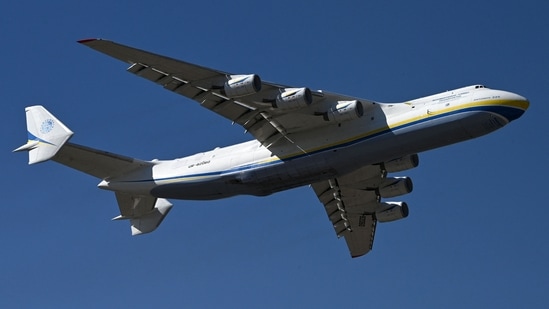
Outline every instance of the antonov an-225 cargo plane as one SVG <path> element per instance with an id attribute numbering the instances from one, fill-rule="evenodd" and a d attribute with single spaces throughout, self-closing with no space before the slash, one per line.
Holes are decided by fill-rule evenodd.
<path id="1" fill-rule="evenodd" d="M 388 177 L 389 173 L 398 172 L 416 167 L 418 163 L 417 153 L 484 135 L 500 128 L 521 116 L 529 106 L 529 101 L 520 95 L 475 85 L 397 104 L 389 104 L 303 87 L 286 86 L 263 81 L 255 74 L 233 74 L 207 68 L 100 39 L 86 39 L 78 42 L 91 48 L 128 63 L 128 71 L 197 102 L 202 106 L 242 126 L 255 140 L 172 160 L 158 160 L 146 161 L 98 150 L 68 142 L 74 133 L 42 106 L 26 107 L 28 142 L 14 151 L 29 150 L 29 164 L 52 160 L 99 178 L 99 188 L 115 191 L 121 214 L 113 219 L 129 219 L 133 235 L 151 232 L 157 228 L 173 205 L 166 199 L 210 200 L 244 194 L 262 196 L 299 186 L 310 185 L 323 205 L 337 236 L 345 238 L 352 257 L 362 256 L 372 249 L 377 222 L 392 222 L 408 216 L 407 203 L 381 200 L 412 192 L 412 181 L 407 177 Z"/>

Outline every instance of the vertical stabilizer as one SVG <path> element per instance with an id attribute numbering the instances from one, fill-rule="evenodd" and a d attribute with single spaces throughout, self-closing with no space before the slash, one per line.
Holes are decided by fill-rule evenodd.
<path id="1" fill-rule="evenodd" d="M 29 164 L 39 163 L 51 159 L 63 145 L 74 133 L 42 106 L 38 106 L 25 107 L 28 136 L 28 140 L 26 144 L 13 151 L 29 151 Z"/>
<path id="2" fill-rule="evenodd" d="M 172 207 L 171 203 L 165 199 L 161 198 L 156 198 L 152 196 L 134 195 L 130 193 L 121 192 L 115 192 L 121 214 L 112 220 L 121 220 L 128 219 L 130 220 L 132 236 L 139 235 L 152 232 L 159 226 Z"/>

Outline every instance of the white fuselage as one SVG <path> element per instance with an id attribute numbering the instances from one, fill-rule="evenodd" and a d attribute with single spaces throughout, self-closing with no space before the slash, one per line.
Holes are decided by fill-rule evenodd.
<path id="1" fill-rule="evenodd" d="M 285 138 L 267 148 L 255 140 L 169 161 L 156 161 L 153 167 L 139 170 L 121 177 L 106 180 L 100 183 L 99 187 L 111 190 L 132 192 L 138 194 L 151 194 L 156 197 L 182 199 L 215 199 L 241 194 L 266 195 L 279 191 L 320 181 L 348 173 L 362 166 L 382 162 L 484 135 L 502 127 L 522 114 L 529 105 L 526 99 L 513 93 L 485 88 L 481 86 L 470 86 L 403 103 L 393 104 L 376 103 L 374 108 L 365 111 L 364 117 L 352 121 L 335 124 L 310 131 L 298 132 L 288 136 L 290 140 L 306 141 L 297 145 Z"/>

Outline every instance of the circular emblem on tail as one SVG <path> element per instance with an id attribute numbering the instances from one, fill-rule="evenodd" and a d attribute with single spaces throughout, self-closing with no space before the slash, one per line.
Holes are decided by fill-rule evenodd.
<path id="1" fill-rule="evenodd" d="M 54 121 L 51 119 L 47 119 L 43 121 L 40 128 L 40 132 L 44 134 L 48 133 L 53 130 L 54 125 Z"/>

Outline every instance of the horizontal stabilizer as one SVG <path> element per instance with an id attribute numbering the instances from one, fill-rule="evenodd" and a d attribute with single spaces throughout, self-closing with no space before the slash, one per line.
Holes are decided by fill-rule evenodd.
<path id="1" fill-rule="evenodd" d="M 130 219 L 132 236 L 149 233 L 155 230 L 161 223 L 173 206 L 167 199 L 157 198 L 150 196 L 138 196 L 127 193 L 120 192 L 116 192 L 116 196 L 121 213 L 121 215 L 112 219 L 115 220 Z"/>
<path id="2" fill-rule="evenodd" d="M 69 129 L 59 120 L 43 107 L 38 105 L 25 108 L 26 114 L 26 119 L 28 135 L 28 140 L 26 144 L 14 150 L 14 152 L 19 151 L 29 151 L 29 164 L 39 163 L 51 159 L 74 133 Z"/>
<path id="3" fill-rule="evenodd" d="M 98 178 L 103 179 L 114 177 L 128 173 L 139 168 L 150 169 L 154 164 L 153 162 L 140 160 L 122 155 L 112 153 L 105 151 L 67 142 L 51 160 L 80 171 Z"/>

